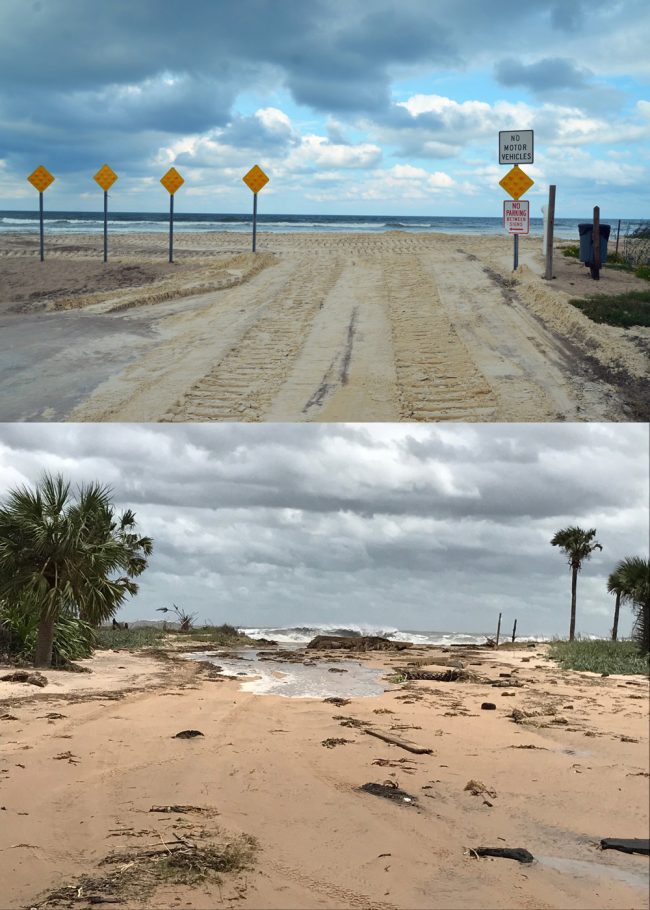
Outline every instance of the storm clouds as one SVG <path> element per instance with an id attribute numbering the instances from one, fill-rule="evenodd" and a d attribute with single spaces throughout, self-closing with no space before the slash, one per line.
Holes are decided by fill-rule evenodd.
<path id="1" fill-rule="evenodd" d="M 0 498 L 17 485 L 36 482 L 44 471 L 61 472 L 75 483 L 97 479 L 111 486 L 117 505 L 134 508 L 142 531 L 155 539 L 154 554 L 138 595 L 122 612 L 122 619 L 156 618 L 155 608 L 176 602 L 206 621 L 262 626 L 313 623 L 355 623 L 444 631 L 483 631 L 491 629 L 499 611 L 507 624 L 517 617 L 521 634 L 566 634 L 570 572 L 563 555 L 548 543 L 556 530 L 570 524 L 596 528 L 603 548 L 584 566 L 579 582 L 578 631 L 607 635 L 614 603 L 606 591 L 606 578 L 620 558 L 648 552 L 648 428 L 640 425 L 462 425 L 458 426 L 342 425 L 49 425 L 7 424 L 0 426 Z M 632 624 L 628 610 L 623 621 L 624 634 Z"/>

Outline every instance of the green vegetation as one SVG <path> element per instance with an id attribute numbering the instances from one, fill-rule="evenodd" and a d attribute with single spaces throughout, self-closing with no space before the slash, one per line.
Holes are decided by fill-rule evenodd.
<path id="1" fill-rule="evenodd" d="M 0 605 L 0 653 L 8 659 L 21 663 L 31 662 L 36 645 L 39 623 L 39 614 L 37 608 L 24 603 L 10 605 L 6 602 Z M 64 669 L 72 661 L 90 657 L 96 641 L 95 631 L 91 625 L 73 614 L 65 613 L 58 617 L 54 627 L 52 654 L 52 666 Z"/>
<path id="2" fill-rule="evenodd" d="M 646 280 L 650 281 L 650 265 L 641 265 L 636 268 L 634 273 L 636 277 Z"/>
<path id="3" fill-rule="evenodd" d="M 130 628 L 125 630 L 108 627 L 102 627 L 96 630 L 96 648 L 100 650 L 115 649 L 130 649 L 137 650 L 145 648 L 159 646 L 167 634 L 162 628 L 152 627 L 146 627 Z"/>
<path id="4" fill-rule="evenodd" d="M 579 259 L 579 245 L 570 245 L 563 248 L 562 253 L 565 257 Z"/>
<path id="5" fill-rule="evenodd" d="M 103 650 L 110 649 L 122 649 L 137 650 L 149 648 L 164 649 L 165 642 L 172 647 L 181 642 L 188 646 L 205 643 L 230 647 L 242 644 L 252 644 L 253 640 L 244 635 L 235 627 L 229 624 L 225 624 L 218 626 L 205 626 L 191 629 L 186 632 L 176 629 L 168 629 L 152 626 L 147 626 L 125 629 L 114 629 L 110 627 L 103 627 L 96 630 L 96 647 Z"/>
<path id="6" fill-rule="evenodd" d="M 50 667 L 53 659 L 55 632 L 64 617 L 72 617 L 93 627 L 111 618 L 128 596 L 136 594 L 139 586 L 132 580 L 144 571 L 153 545 L 150 538 L 137 536 L 134 512 L 115 513 L 109 488 L 96 483 L 81 485 L 74 495 L 69 483 L 60 476 L 45 474 L 35 489 L 22 487 L 9 491 L 6 502 L 0 507 L 0 606 L 5 616 L 9 611 L 24 610 L 26 619 L 35 617 L 37 625 L 36 637 L 32 647 L 34 666 Z"/>
<path id="7" fill-rule="evenodd" d="M 648 655 L 643 656 L 640 652 L 638 644 L 634 641 L 617 641 L 576 639 L 572 641 L 554 641 L 549 644 L 549 657 L 558 662 L 563 669 L 568 669 L 598 673 L 621 674 L 650 674 L 650 664 Z"/>
<path id="8" fill-rule="evenodd" d="M 650 326 L 650 289 L 641 291 L 633 291 L 618 295 L 601 295 L 578 299 L 570 299 L 570 303 L 579 309 L 595 322 L 628 328 L 634 326 Z"/>

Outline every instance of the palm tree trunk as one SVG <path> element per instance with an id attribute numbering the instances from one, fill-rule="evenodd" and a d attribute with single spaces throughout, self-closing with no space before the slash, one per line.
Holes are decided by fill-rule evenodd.
<path id="1" fill-rule="evenodd" d="M 575 639 L 576 611 L 576 600 L 577 582 L 578 566 L 572 566 L 572 587 L 571 610 L 570 627 L 569 640 L 572 641 Z"/>
<path id="2" fill-rule="evenodd" d="M 616 595 L 615 609 L 614 616 L 612 632 L 612 640 L 617 642 L 617 634 L 619 618 L 621 596 L 621 592 L 617 592 Z"/>
<path id="3" fill-rule="evenodd" d="M 42 615 L 40 619 L 37 638 L 34 657 L 34 667 L 50 668 L 52 662 L 54 631 L 56 616 L 53 610 Z"/>

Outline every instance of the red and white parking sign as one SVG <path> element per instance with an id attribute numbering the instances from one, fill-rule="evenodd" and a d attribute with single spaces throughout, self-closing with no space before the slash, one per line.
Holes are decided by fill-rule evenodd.
<path id="1" fill-rule="evenodd" d="M 529 234 L 529 202 L 524 200 L 511 200 L 504 201 L 503 208 L 504 228 L 511 234 Z"/>

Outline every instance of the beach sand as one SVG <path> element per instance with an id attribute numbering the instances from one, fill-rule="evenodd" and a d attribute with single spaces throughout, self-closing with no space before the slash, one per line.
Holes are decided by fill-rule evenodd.
<path id="1" fill-rule="evenodd" d="M 465 661 L 481 682 L 416 681 L 390 685 L 384 694 L 338 706 L 316 699 L 293 699 L 242 692 L 239 680 L 212 678 L 202 665 L 126 652 L 97 652 L 88 675 L 48 671 L 46 689 L 0 681 L 0 728 L 3 744 L 0 772 L 0 903 L 3 908 L 35 907 L 54 889 L 78 884 L 83 876 L 119 875 L 119 867 L 99 865 L 112 850 L 135 851 L 177 842 L 174 833 L 190 839 L 254 836 L 260 845 L 254 866 L 247 872 L 224 873 L 222 885 L 164 886 L 145 902 L 145 907 L 364 908 L 627 908 L 648 907 L 648 857 L 598 850 L 601 837 L 648 837 L 648 680 L 562 671 L 544 658 L 544 645 L 514 651 L 468 650 Z M 359 659 L 390 672 L 409 661 L 449 655 L 423 649 L 400 653 L 362 654 Z M 538 861 L 528 866 L 507 859 L 477 858 L 467 851 L 482 846 L 526 847 Z M 414 804 L 399 803 L 357 790 L 362 784 L 392 782 L 418 799 Z M 365 734 L 363 723 L 431 749 L 431 754 L 414 754 Z M 195 806 L 203 812 L 151 813 L 152 805 Z M 515 724 L 513 707 L 546 712 Z M 204 737 L 176 740 L 175 733 L 188 728 L 203 731 Z M 471 779 L 485 784 L 486 792 L 475 796 L 465 786 Z M 133 909 L 143 905 L 133 898 L 114 905 Z M 88 890 L 71 903 L 85 909 Z M 485 701 L 497 704 L 495 710 L 480 710 Z M 508 689 L 491 686 L 495 680 L 509 683 Z M 323 740 L 346 740 L 327 748 Z M 71 906 L 54 900 L 49 907 Z"/>
<path id="2" fill-rule="evenodd" d="M 258 254 L 250 253 L 250 237 L 236 233 L 177 233 L 174 264 L 168 264 L 166 234 L 129 234 L 110 238 L 109 263 L 101 262 L 101 235 L 54 235 L 47 238 L 45 263 L 38 261 L 37 237 L 15 234 L 0 235 L 0 420 L 145 421 L 555 421 L 648 420 L 650 330 L 597 325 L 568 303 L 571 296 L 619 292 L 648 286 L 631 275 L 606 269 L 597 283 L 580 263 L 555 253 L 555 280 L 544 281 L 540 238 L 521 238 L 520 271 L 512 273 L 512 240 L 504 236 L 469 236 L 389 231 L 379 234 L 258 234 Z"/>

